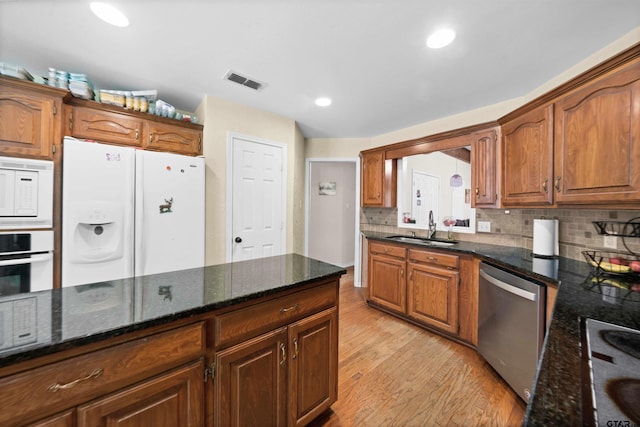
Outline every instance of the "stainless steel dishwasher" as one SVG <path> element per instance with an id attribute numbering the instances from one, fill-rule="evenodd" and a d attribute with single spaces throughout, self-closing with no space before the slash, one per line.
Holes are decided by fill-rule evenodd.
<path id="1" fill-rule="evenodd" d="M 538 359 L 542 346 L 545 327 L 545 312 L 546 288 L 543 284 L 530 281 L 488 264 L 480 263 L 478 350 L 486 360 L 523 400 L 528 402 L 535 377 Z"/>

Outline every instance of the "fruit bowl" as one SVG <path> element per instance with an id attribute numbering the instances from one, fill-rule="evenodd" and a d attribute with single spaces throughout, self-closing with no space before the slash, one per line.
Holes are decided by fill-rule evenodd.
<path id="1" fill-rule="evenodd" d="M 636 256 L 626 253 L 596 251 L 583 251 L 582 253 L 588 263 L 599 270 L 606 273 L 621 274 L 640 275 L 640 259 Z"/>

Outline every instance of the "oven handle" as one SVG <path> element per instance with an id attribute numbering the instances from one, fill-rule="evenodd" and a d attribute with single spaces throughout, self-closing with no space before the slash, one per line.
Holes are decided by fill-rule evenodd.
<path id="1" fill-rule="evenodd" d="M 28 258 L 21 258 L 17 259 L 5 260 L 0 261 L 0 267 L 5 266 L 11 266 L 16 265 L 36 263 L 45 262 L 51 260 L 53 255 L 50 253 L 45 254 L 38 254 Z"/>
<path id="2" fill-rule="evenodd" d="M 492 284 L 508 292 L 516 295 L 531 301 L 536 301 L 536 294 L 532 293 L 509 284 L 503 282 L 491 276 L 484 271 L 480 270 L 480 276 Z"/>

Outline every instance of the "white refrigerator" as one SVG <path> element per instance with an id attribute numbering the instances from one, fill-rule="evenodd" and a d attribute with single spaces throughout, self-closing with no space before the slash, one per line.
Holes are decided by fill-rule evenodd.
<path id="1" fill-rule="evenodd" d="M 149 151 L 85 141 L 65 137 L 63 147 L 62 286 L 71 286 L 204 266 L 204 190 L 205 166 L 203 158 Z"/>

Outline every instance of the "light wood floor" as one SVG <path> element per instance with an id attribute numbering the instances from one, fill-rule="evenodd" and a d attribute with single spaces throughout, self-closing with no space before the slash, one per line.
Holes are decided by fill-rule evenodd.
<path id="1" fill-rule="evenodd" d="M 474 350 L 431 333 L 366 305 L 363 289 L 353 287 L 353 270 L 341 279 L 339 322 L 339 377 L 338 400 L 332 407 L 313 422 L 310 426 L 428 426 L 437 425 L 480 426 L 521 426 L 525 411 L 525 404 Z"/>

